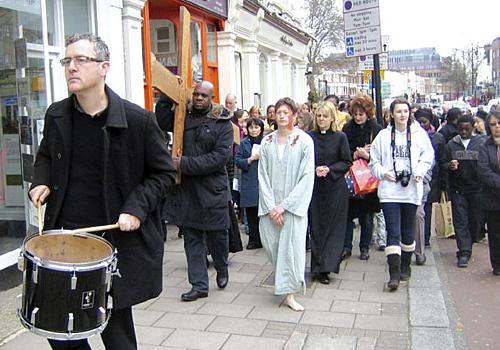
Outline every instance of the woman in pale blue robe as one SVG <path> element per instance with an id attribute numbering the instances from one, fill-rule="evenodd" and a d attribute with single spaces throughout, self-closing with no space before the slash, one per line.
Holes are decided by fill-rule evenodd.
<path id="1" fill-rule="evenodd" d="M 262 243 L 272 262 L 275 273 L 275 295 L 287 295 L 283 303 L 296 311 L 301 311 L 305 309 L 294 299 L 294 293 L 305 292 L 305 245 L 307 225 L 307 213 L 313 190 L 315 173 L 314 154 L 314 145 L 310 136 L 300 130 L 293 127 L 293 121 L 297 111 L 295 104 L 290 98 L 283 98 L 276 103 L 276 119 L 278 130 L 264 137 L 261 143 L 261 152 L 258 171 L 259 185 L 259 207 L 258 214 L 260 218 L 259 226 Z"/>

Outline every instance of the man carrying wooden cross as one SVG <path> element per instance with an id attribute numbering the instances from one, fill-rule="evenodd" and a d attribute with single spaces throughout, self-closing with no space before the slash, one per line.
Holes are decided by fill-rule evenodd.
<path id="1" fill-rule="evenodd" d="M 192 288 L 189 292 L 182 294 L 181 299 L 185 301 L 192 301 L 208 296 L 209 285 L 206 259 L 207 251 L 205 243 L 205 237 L 217 271 L 216 281 L 219 288 L 225 288 L 228 282 L 228 231 L 229 226 L 228 203 L 231 200 L 226 169 L 225 167 L 231 156 L 233 140 L 233 129 L 227 112 L 222 106 L 213 104 L 213 84 L 207 81 L 197 83 L 192 94 L 192 101 L 187 108 L 184 127 L 183 152 L 182 156 L 174 155 L 172 160 L 182 175 L 182 181 L 167 198 L 166 211 L 168 221 L 180 227 L 184 235 L 184 244 L 188 265 L 188 278 Z M 174 118 L 171 108 L 165 108 L 169 115 L 163 116 L 168 119 Z"/>

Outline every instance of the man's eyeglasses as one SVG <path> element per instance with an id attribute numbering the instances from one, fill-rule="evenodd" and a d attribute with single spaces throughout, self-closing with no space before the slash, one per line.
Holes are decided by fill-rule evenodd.
<path id="1" fill-rule="evenodd" d="M 59 61 L 62 67 L 67 67 L 70 65 L 72 60 L 76 66 L 80 66 L 86 64 L 90 62 L 104 62 L 104 60 L 102 60 L 95 58 L 84 56 L 78 56 L 74 57 L 66 57 L 62 59 Z"/>
<path id="2" fill-rule="evenodd" d="M 490 121 L 489 126 L 492 127 L 500 126 L 500 121 L 495 121 L 497 122 L 491 122 Z"/>

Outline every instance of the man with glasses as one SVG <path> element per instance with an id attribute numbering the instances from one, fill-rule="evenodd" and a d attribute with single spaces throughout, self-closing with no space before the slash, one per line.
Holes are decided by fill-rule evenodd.
<path id="1" fill-rule="evenodd" d="M 46 112 L 43 136 L 36 158 L 34 180 L 29 192 L 30 200 L 38 207 L 46 202 L 45 229 L 72 229 L 118 223 L 119 229 L 105 232 L 103 236 L 117 248 L 119 277 L 113 279 L 111 294 L 113 298 L 113 307 L 108 324 L 101 336 L 106 349 L 137 349 L 131 306 L 160 295 L 162 287 L 163 236 L 161 232 L 159 207 L 167 191 L 174 184 L 175 170 L 154 115 L 131 103 L 122 99 L 105 84 L 105 78 L 110 68 L 108 47 L 100 38 L 91 34 L 78 34 L 67 39 L 65 57 L 59 61 L 64 68 L 70 97 L 51 105 Z M 53 349 L 90 349 L 87 340 L 61 341 L 48 339 Z"/>

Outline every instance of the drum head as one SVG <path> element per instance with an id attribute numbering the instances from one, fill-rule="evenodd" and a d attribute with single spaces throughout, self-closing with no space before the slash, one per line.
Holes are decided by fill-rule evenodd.
<path id="1" fill-rule="evenodd" d="M 34 235 L 28 239 L 25 245 L 25 250 L 32 255 L 46 261 L 65 263 L 90 263 L 102 261 L 113 254 L 112 246 L 105 240 L 94 235 L 84 233 L 82 234 L 60 233 L 48 233 L 41 235 Z"/>

